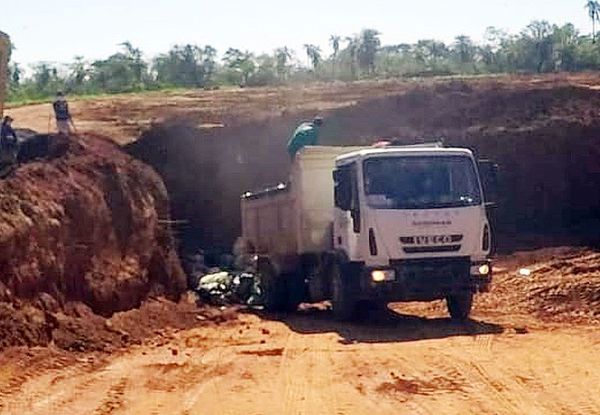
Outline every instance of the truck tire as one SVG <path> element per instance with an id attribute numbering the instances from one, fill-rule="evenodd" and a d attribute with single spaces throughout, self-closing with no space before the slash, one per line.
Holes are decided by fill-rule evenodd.
<path id="1" fill-rule="evenodd" d="M 457 294 L 450 296 L 446 297 L 447 307 L 450 315 L 453 320 L 458 321 L 464 321 L 468 319 L 471 311 L 473 300 L 473 292 L 467 292 L 465 293 Z"/>
<path id="2" fill-rule="evenodd" d="M 287 299 L 285 283 L 284 279 L 279 276 L 267 258 L 259 258 L 257 268 L 262 294 L 264 309 L 269 312 L 274 312 L 285 311 L 287 307 Z"/>
<path id="3" fill-rule="evenodd" d="M 285 286 L 283 295 L 285 299 L 284 311 L 293 312 L 297 311 L 298 306 L 306 299 L 306 285 L 303 276 L 297 272 L 292 272 L 281 275 L 280 279 L 283 280 Z"/>
<path id="4" fill-rule="evenodd" d="M 344 267 L 337 263 L 334 263 L 331 268 L 332 294 L 332 306 L 334 318 L 339 321 L 350 321 L 357 317 L 357 302 L 353 285 L 354 281 L 350 280 L 348 275 L 344 275 Z"/>

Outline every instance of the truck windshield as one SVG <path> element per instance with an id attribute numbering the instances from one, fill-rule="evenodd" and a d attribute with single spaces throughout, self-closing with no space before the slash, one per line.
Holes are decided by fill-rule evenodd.
<path id="1" fill-rule="evenodd" d="M 482 201 L 479 184 L 474 164 L 470 158 L 465 156 L 405 156 L 401 157 L 384 157 L 370 158 L 364 162 L 364 178 L 367 203 L 371 208 L 380 209 L 424 209 L 457 207 L 479 205 Z"/>

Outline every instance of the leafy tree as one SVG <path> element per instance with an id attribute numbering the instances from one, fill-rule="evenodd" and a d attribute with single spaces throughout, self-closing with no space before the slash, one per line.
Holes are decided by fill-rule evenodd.
<path id="1" fill-rule="evenodd" d="M 552 27 L 547 21 L 534 21 L 528 25 L 522 33 L 521 38 L 525 63 L 525 68 L 533 66 L 538 73 L 554 69 L 553 56 L 553 48 Z M 533 65 L 529 65 L 529 60 L 533 60 Z"/>
<path id="2" fill-rule="evenodd" d="M 82 56 L 75 56 L 74 61 L 69 67 L 70 71 L 67 82 L 71 91 L 83 92 L 83 88 L 85 83 L 89 76 L 90 69 L 89 66 Z"/>
<path id="3" fill-rule="evenodd" d="M 464 35 L 456 36 L 453 46 L 453 51 L 458 60 L 459 63 L 462 64 L 472 63 L 474 60 L 476 52 L 476 48 L 473 42 L 470 37 Z"/>
<path id="4" fill-rule="evenodd" d="M 153 68 L 156 80 L 159 84 L 175 86 L 200 88 L 205 86 L 212 81 L 217 68 L 216 58 L 217 52 L 213 47 L 207 46 L 203 48 L 196 45 L 187 44 L 185 45 L 175 45 L 168 53 L 160 55 L 154 59 Z"/>
<path id="5" fill-rule="evenodd" d="M 240 49 L 230 48 L 225 53 L 223 60 L 227 67 L 238 74 L 238 83 L 242 86 L 248 85 L 248 81 L 250 77 L 256 69 L 256 66 L 253 54 L 247 51 L 243 53 Z"/>
<path id="6" fill-rule="evenodd" d="M 144 61 L 142 52 L 139 48 L 135 48 L 128 40 L 120 44 L 124 49 L 124 58 L 128 60 L 135 83 L 140 87 L 143 83 L 145 74 L 147 70 L 147 65 Z"/>
<path id="7" fill-rule="evenodd" d="M 275 50 L 276 68 L 277 75 L 279 79 L 285 81 L 288 77 L 290 68 L 289 65 L 289 61 L 291 61 L 293 54 L 291 50 L 287 47 L 280 47 Z"/>
<path id="8" fill-rule="evenodd" d="M 204 75 L 204 84 L 212 82 L 217 68 L 217 61 L 216 63 L 217 55 L 217 49 L 207 44 L 202 51 L 203 57 L 202 64 Z"/>
<path id="9" fill-rule="evenodd" d="M 561 27 L 554 26 L 552 35 L 554 46 L 554 54 L 556 66 L 556 69 L 570 71 L 576 70 L 577 66 L 578 33 L 573 24 L 566 24 Z"/>
<path id="10" fill-rule="evenodd" d="M 430 39 L 418 41 L 414 48 L 414 52 L 415 60 L 423 65 L 425 71 L 436 73 L 436 72 L 440 71 L 441 61 L 448 57 L 449 53 L 447 46 L 442 42 Z"/>
<path id="11" fill-rule="evenodd" d="M 33 80 L 35 85 L 38 90 L 43 91 L 47 91 L 53 77 L 56 73 L 55 69 L 51 68 L 48 63 L 40 63 L 33 68 Z"/>
<path id="12" fill-rule="evenodd" d="M 9 77 L 10 89 L 14 89 L 19 87 L 21 81 L 22 71 L 19 64 L 17 63 L 11 63 L 8 68 L 9 72 Z"/>
<path id="13" fill-rule="evenodd" d="M 358 58 L 359 49 L 360 45 L 359 40 L 355 37 L 346 37 L 347 45 L 346 49 L 346 53 L 348 57 L 351 76 L 352 79 L 356 79 L 357 72 Z"/>
<path id="14" fill-rule="evenodd" d="M 371 29 L 365 29 L 359 34 L 357 57 L 359 66 L 361 69 L 369 74 L 373 74 L 375 71 L 375 60 L 376 54 L 381 44 L 380 37 L 379 39 L 380 34 L 377 30 Z"/>
<path id="15" fill-rule="evenodd" d="M 256 63 L 257 67 L 256 71 L 252 74 L 248 81 L 249 85 L 258 86 L 265 86 L 270 85 L 276 83 L 278 79 L 277 66 L 277 60 L 276 56 L 266 54 L 262 54 L 256 58 Z"/>

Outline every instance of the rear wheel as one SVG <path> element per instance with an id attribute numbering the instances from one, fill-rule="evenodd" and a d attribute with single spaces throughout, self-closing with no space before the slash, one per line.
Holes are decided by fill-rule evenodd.
<path id="1" fill-rule="evenodd" d="M 291 272 L 279 274 L 277 272 L 268 259 L 263 258 L 258 261 L 258 273 L 263 300 L 263 304 L 266 311 L 273 312 L 287 311 L 292 312 L 297 310 L 299 304 L 304 300 L 306 288 L 303 277 L 298 272 Z"/>
<path id="2" fill-rule="evenodd" d="M 465 293 L 457 294 L 450 296 L 446 297 L 447 307 L 450 315 L 453 320 L 459 321 L 463 321 L 468 319 L 472 308 L 473 298 L 473 292 L 467 292 Z"/>
<path id="3" fill-rule="evenodd" d="M 292 272 L 281 275 L 280 279 L 283 280 L 284 286 L 284 295 L 285 299 L 284 310 L 291 312 L 297 311 L 299 305 L 306 297 L 306 285 L 303 276 L 297 272 Z"/>
<path id="4" fill-rule="evenodd" d="M 334 318 L 339 321 L 348 321 L 354 319 L 357 313 L 357 301 L 355 297 L 355 293 L 353 287 L 353 281 L 348 278 L 352 276 L 343 274 L 342 267 L 336 263 L 331 267 L 332 289 L 332 305 Z"/>
<path id="5" fill-rule="evenodd" d="M 259 258 L 258 263 L 258 273 L 263 300 L 263 304 L 266 311 L 272 312 L 283 311 L 286 307 L 286 294 L 285 285 L 282 278 L 279 277 L 271 264 L 267 259 Z"/>

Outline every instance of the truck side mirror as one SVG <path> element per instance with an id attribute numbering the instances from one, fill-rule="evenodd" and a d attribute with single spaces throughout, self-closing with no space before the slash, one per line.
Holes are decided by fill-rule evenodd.
<path id="1" fill-rule="evenodd" d="M 484 194 L 486 202 L 490 203 L 490 205 L 495 204 L 498 194 L 498 165 L 492 161 L 488 160 L 479 160 L 478 163 L 479 172 L 482 184 Z"/>
<path id="2" fill-rule="evenodd" d="M 343 170 L 336 170 L 333 172 L 334 184 L 335 182 L 334 191 L 335 206 L 345 211 L 349 211 L 351 208 L 351 203 L 352 197 L 350 177 L 347 171 Z"/>

